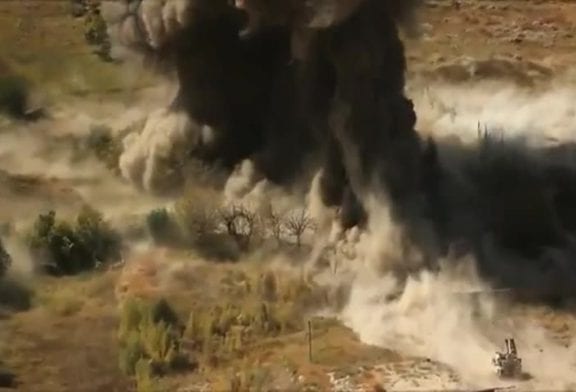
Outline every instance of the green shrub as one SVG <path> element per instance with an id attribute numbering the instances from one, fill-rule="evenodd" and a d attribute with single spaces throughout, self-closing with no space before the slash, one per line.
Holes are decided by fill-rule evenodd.
<path id="1" fill-rule="evenodd" d="M 136 365 L 143 359 L 149 364 L 151 372 L 156 375 L 161 374 L 178 368 L 187 362 L 180 350 L 180 334 L 177 327 L 178 320 L 175 314 L 166 301 L 161 300 L 153 304 L 139 300 L 131 299 L 123 305 L 119 330 L 119 342 L 120 346 L 119 357 L 120 368 L 126 375 L 133 375 L 137 373 Z"/>
<path id="2" fill-rule="evenodd" d="M 173 220 L 168 212 L 165 208 L 152 210 L 146 217 L 146 224 L 151 237 L 157 245 L 174 245 L 181 242 L 178 226 Z"/>
<path id="3" fill-rule="evenodd" d="M 136 392 L 160 392 L 160 388 L 158 387 L 156 382 L 153 377 L 152 367 L 149 360 L 142 358 L 136 363 L 135 369 L 136 383 Z"/>
<path id="4" fill-rule="evenodd" d="M 164 322 L 154 323 L 151 316 L 143 319 L 139 329 L 141 342 L 143 346 L 145 357 L 149 359 L 155 373 L 162 374 L 169 370 L 176 361 L 178 346 L 178 341 L 174 330 Z"/>
<path id="5" fill-rule="evenodd" d="M 120 247 L 121 243 L 119 235 L 109 227 L 103 218 L 102 214 L 89 206 L 84 206 L 81 210 L 77 217 L 76 226 L 76 233 L 80 242 L 90 255 L 91 262 L 103 262 L 110 259 L 118 259 L 120 256 Z"/>
<path id="6" fill-rule="evenodd" d="M 138 330 L 140 324 L 144 313 L 145 313 L 145 309 L 143 309 L 144 303 L 138 300 L 133 299 L 127 301 L 123 303 L 120 317 L 120 321 L 118 334 L 118 338 L 121 343 L 127 340 L 130 333 Z"/>
<path id="7" fill-rule="evenodd" d="M 170 327 L 177 328 L 179 323 L 178 317 L 174 310 L 170 306 L 166 300 L 162 298 L 154 303 L 151 307 L 150 313 L 151 317 L 153 323 L 163 323 Z"/>
<path id="8" fill-rule="evenodd" d="M 122 372 L 127 375 L 134 375 L 137 363 L 143 358 L 145 354 L 143 349 L 138 331 L 130 331 L 125 337 L 122 343 L 122 345 L 119 351 L 119 367 Z"/>
<path id="9" fill-rule="evenodd" d="M 108 227 L 101 214 L 92 208 L 86 206 L 81 209 L 74 225 L 64 221 L 57 221 L 55 212 L 51 211 L 46 214 L 39 215 L 28 235 L 27 242 L 33 257 L 42 270 L 50 274 L 59 275 L 70 275 L 92 269 L 102 263 L 119 258 L 121 242 L 119 235 Z"/>

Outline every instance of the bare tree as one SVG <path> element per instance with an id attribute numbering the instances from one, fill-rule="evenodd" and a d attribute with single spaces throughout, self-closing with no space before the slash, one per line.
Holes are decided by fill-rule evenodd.
<path id="1" fill-rule="evenodd" d="M 192 216 L 193 219 L 191 223 L 191 227 L 194 231 L 197 236 L 201 237 L 216 231 L 218 225 L 217 220 L 217 215 L 216 211 L 210 208 L 200 208 L 195 210 Z"/>
<path id="2" fill-rule="evenodd" d="M 303 234 L 309 229 L 313 229 L 315 226 L 313 221 L 308 214 L 306 209 L 302 209 L 299 211 L 291 214 L 285 219 L 284 226 L 290 235 L 294 236 L 296 240 L 297 247 L 300 248 Z"/>
<path id="3" fill-rule="evenodd" d="M 270 227 L 271 232 L 272 236 L 276 239 L 278 245 L 282 244 L 282 236 L 283 222 L 284 216 L 280 213 L 276 211 L 271 206 L 267 209 L 265 218 Z"/>
<path id="4" fill-rule="evenodd" d="M 258 221 L 256 214 L 239 205 L 234 205 L 220 210 L 220 216 L 225 226 L 227 233 L 233 238 L 240 248 L 242 250 L 247 250 L 254 235 L 256 233 Z"/>

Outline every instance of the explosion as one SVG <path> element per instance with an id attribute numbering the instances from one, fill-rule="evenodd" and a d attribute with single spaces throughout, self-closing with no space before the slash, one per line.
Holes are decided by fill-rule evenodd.
<path id="1" fill-rule="evenodd" d="M 337 209 L 342 230 L 357 226 L 374 235 L 377 244 L 387 240 L 398 242 L 396 257 L 405 268 L 436 268 L 438 258 L 457 252 L 472 253 L 482 266 L 481 271 L 504 285 L 517 280 L 516 276 L 494 260 L 509 259 L 536 260 L 552 270 L 567 272 L 565 263 L 542 261 L 568 257 L 574 251 L 567 233 L 573 225 L 570 208 L 566 202 L 574 192 L 567 178 L 571 178 L 574 169 L 558 165 L 547 150 L 493 144 L 493 136 L 486 130 L 481 150 L 473 152 L 464 145 L 445 142 L 423 141 L 415 129 L 416 117 L 414 106 L 405 93 L 406 60 L 398 29 L 412 26 L 419 1 L 365 0 L 270 1 L 248 0 L 232 4 L 223 0 L 124 0 L 101 4 L 115 57 L 138 58 L 157 71 L 176 80 L 179 92 L 165 108 L 150 115 L 143 129 L 128 135 L 120 162 L 123 175 L 136 185 L 154 193 L 181 187 L 186 179 L 186 161 L 195 160 L 231 173 L 227 194 L 247 195 L 255 184 L 263 182 L 288 189 L 313 180 L 313 208 Z M 390 238 L 379 235 L 383 224 L 395 226 Z M 374 252 L 375 264 L 382 263 L 382 250 Z M 517 202 L 519 193 L 532 196 L 521 198 L 525 204 Z M 546 192 L 557 195 L 551 201 Z"/>
<path id="2" fill-rule="evenodd" d="M 406 65 L 396 24 L 407 19 L 418 3 L 376 0 L 356 1 L 321 1 L 310 3 L 302 1 L 248 1 L 230 5 L 224 1 L 163 1 L 145 0 L 140 2 L 108 2 L 103 4 L 103 14 L 108 24 L 115 54 L 129 53 L 140 55 L 146 63 L 176 75 L 180 91 L 165 113 L 184 112 L 197 127 L 181 127 L 175 134 L 197 134 L 186 137 L 189 156 L 230 170 L 246 158 L 252 160 L 258 173 L 274 184 L 288 185 L 305 175 L 309 178 L 315 166 L 321 169 L 320 190 L 324 205 L 341 207 L 346 228 L 361 223 L 365 218 L 362 206 L 363 200 L 375 187 L 393 201 L 399 219 L 407 214 L 412 199 L 422 192 L 421 165 L 422 148 L 414 127 L 416 117 L 411 103 L 404 95 L 404 74 Z M 127 149 L 130 156 L 122 161 L 136 167 L 123 170 L 133 182 L 140 177 L 145 188 L 150 189 L 151 168 L 161 158 L 150 148 Z M 146 136 L 155 125 L 149 123 L 139 137 L 148 139 L 139 144 L 159 143 Z M 168 137 L 174 143 L 181 143 L 182 139 Z"/>
<path id="3" fill-rule="evenodd" d="M 86 184 L 82 196 L 94 203 L 107 195 L 132 247 L 121 281 L 122 301 L 142 287 L 147 292 L 194 289 L 193 313 L 207 295 L 220 304 L 245 294 L 245 302 L 262 301 L 264 315 L 270 298 L 282 298 L 291 308 L 282 318 L 297 318 L 301 326 L 286 330 L 283 322 L 269 334 L 302 331 L 306 317 L 320 313 L 352 330 L 362 343 L 384 347 L 428 373 L 442 378 L 444 364 L 458 379 L 447 377 L 435 389 L 479 387 L 495 381 L 490 359 L 503 340 L 515 335 L 531 376 L 525 387 L 553 386 L 570 390 L 574 380 L 572 348 L 553 344 L 542 330 L 519 325 L 495 292 L 564 304 L 576 288 L 576 207 L 576 170 L 572 145 L 546 146 L 548 129 L 564 143 L 573 122 L 572 91 L 555 89 L 539 94 L 503 84 L 456 87 L 443 81 L 421 87 L 417 78 L 408 77 L 402 33 L 412 33 L 421 0 L 108 0 L 100 4 L 114 60 L 141 64 L 177 88 L 172 96 L 145 110 L 143 122 L 129 118 L 130 126 L 91 130 L 87 138 L 99 140 L 97 156 L 132 186 L 93 194 Z M 410 389 L 420 375 L 392 371 L 400 380 L 385 379 L 386 387 Z M 136 190 L 155 200 L 141 204 L 143 209 L 162 204 L 142 218 L 135 208 Z M 282 288 L 291 295 L 279 295 L 280 278 L 298 275 L 300 283 Z M 240 321 L 245 311 L 228 306 L 226 316 Z M 135 256 L 139 247 L 153 247 L 150 257 Z M 514 63 L 504 62 L 493 68 L 487 59 L 480 69 L 498 69 Z M 15 158 L 29 165 L 38 161 L 14 153 Z M 306 306 L 292 308 L 293 298 L 301 297 Z M 445 66 L 444 72 L 462 74 L 462 69 Z M 463 71 L 477 76 L 473 61 Z M 561 357 L 564 365 L 545 368 Z M 157 197 L 182 193 L 177 200 Z"/>

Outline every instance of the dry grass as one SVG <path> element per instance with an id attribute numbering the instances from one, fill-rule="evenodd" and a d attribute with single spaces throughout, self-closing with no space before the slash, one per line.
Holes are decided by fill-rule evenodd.
<path id="1" fill-rule="evenodd" d="M 300 374 L 305 378 L 304 384 L 317 385 L 326 390 L 329 384 L 328 372 L 340 369 L 350 369 L 364 364 L 372 366 L 384 362 L 397 360 L 397 356 L 389 351 L 364 345 L 350 331 L 335 320 L 314 317 L 315 311 L 332 305 L 333 297 L 329 290 L 314 284 L 295 269 L 278 270 L 256 261 L 244 260 L 236 264 L 215 264 L 202 261 L 184 261 L 185 255 L 171 255 L 176 261 L 163 260 L 153 263 L 149 258 L 144 265 L 154 264 L 156 273 L 147 275 L 149 280 L 145 284 L 146 274 L 131 275 L 139 284 L 130 285 L 128 275 L 123 280 L 125 287 L 133 287 L 124 291 L 123 298 L 142 295 L 146 298 L 165 297 L 186 326 L 180 339 L 182 349 L 190 361 L 198 365 L 200 371 L 190 371 L 158 379 L 165 390 L 175 390 L 179 387 L 207 383 L 216 390 L 269 390 L 273 387 L 283 390 L 300 390 L 302 386 L 297 379 Z M 309 362 L 308 353 L 307 322 L 310 318 L 313 326 L 313 361 Z M 158 277 L 159 271 L 173 271 L 173 275 Z M 132 265 L 131 270 L 137 270 L 138 266 Z M 143 293 L 140 287 L 149 287 Z"/>
<path id="2" fill-rule="evenodd" d="M 67 277 L 56 278 L 44 277 L 40 280 L 40 286 L 36 291 L 35 305 L 40 307 L 59 316 L 68 316 L 76 314 L 85 308 L 89 309 L 96 307 L 109 306 L 114 299 L 114 285 L 117 274 L 111 271 L 109 272 L 91 272 L 73 278 Z"/>
<path id="3" fill-rule="evenodd" d="M 251 348 L 246 356 L 230 364 L 228 368 L 214 370 L 210 375 L 210 383 L 216 388 L 228 388 L 233 384 L 240 385 L 246 390 L 267 390 L 274 388 L 278 390 L 315 390 L 322 391 L 331 389 L 328 373 L 356 373 L 358 368 L 363 366 L 368 368 L 383 363 L 400 361 L 400 357 L 396 354 L 384 349 L 364 345 L 355 336 L 353 332 L 334 321 L 313 318 L 313 356 L 310 362 L 308 355 L 307 333 L 302 332 L 265 339 Z M 263 383 L 265 388 L 258 389 Z"/>
<path id="4" fill-rule="evenodd" d="M 151 77 L 143 74 L 138 78 L 130 77 L 128 73 L 116 65 L 102 62 L 92 51 L 93 49 L 85 42 L 83 20 L 72 18 L 68 0 L 5 0 L 0 3 L 0 60 L 6 62 L 16 73 L 44 91 L 60 98 L 64 95 L 84 96 L 88 94 L 100 94 L 121 93 L 126 96 L 125 90 L 150 85 Z"/>
<path id="5" fill-rule="evenodd" d="M 572 65 L 575 59 L 573 48 L 576 41 L 576 36 L 570 33 L 576 20 L 576 3 L 551 0 L 537 1 L 501 1 L 495 0 L 473 1 L 461 1 L 461 8 L 452 7 L 452 0 L 430 0 L 420 13 L 420 19 L 423 23 L 422 29 L 426 39 L 414 40 L 407 40 L 407 53 L 411 71 L 427 70 L 446 59 L 463 58 L 487 59 L 498 55 L 512 58 L 535 59 L 554 65 L 554 69 L 563 69 Z M 541 42 L 524 41 L 520 43 L 514 42 L 515 30 L 511 25 L 513 22 L 522 27 L 541 22 L 551 22 L 559 32 L 548 34 L 548 39 Z M 546 30 L 536 24 L 535 30 Z"/>
<path id="6" fill-rule="evenodd" d="M 15 373 L 20 384 L 18 390 L 26 392 L 109 392 L 128 392 L 130 384 L 117 368 L 117 350 L 116 335 L 117 317 L 113 289 L 114 273 L 96 273 L 70 279 L 40 279 L 35 286 L 38 297 L 35 307 L 28 311 L 13 315 L 4 325 L 0 348 L 4 364 L 9 370 Z"/>

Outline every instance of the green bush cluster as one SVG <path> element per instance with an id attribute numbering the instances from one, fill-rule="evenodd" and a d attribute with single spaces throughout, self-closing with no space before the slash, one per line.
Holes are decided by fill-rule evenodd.
<path id="1" fill-rule="evenodd" d="M 74 223 L 57 220 L 55 211 L 39 215 L 27 237 L 27 242 L 33 258 L 42 271 L 55 275 L 72 275 L 88 270 L 94 269 L 97 265 L 120 258 L 121 242 L 120 236 L 108 226 L 99 212 L 88 206 L 84 206 L 79 213 Z"/>
<path id="2" fill-rule="evenodd" d="M 126 375 L 135 376 L 138 390 L 142 392 L 157 391 L 155 377 L 180 368 L 190 364 L 180 348 L 181 331 L 178 325 L 178 318 L 167 302 L 163 300 L 153 303 L 137 299 L 131 299 L 123 304 L 118 336 L 119 340 L 119 367 Z"/>

